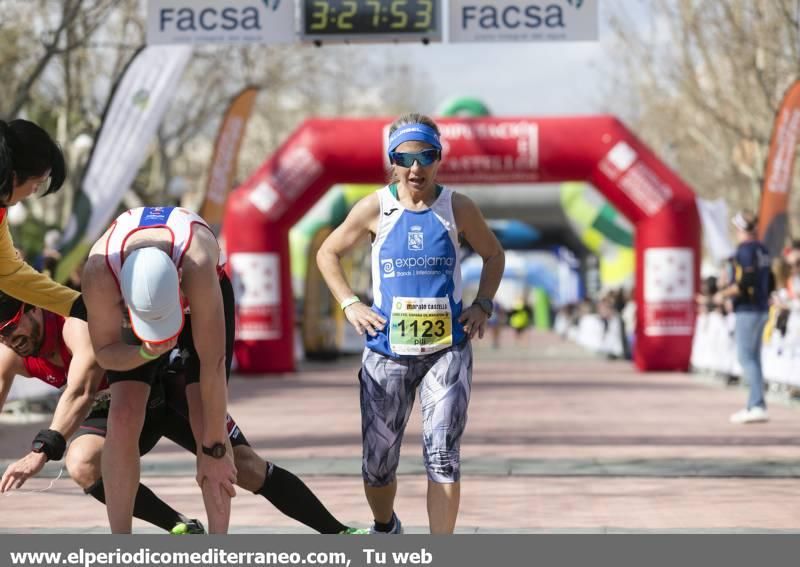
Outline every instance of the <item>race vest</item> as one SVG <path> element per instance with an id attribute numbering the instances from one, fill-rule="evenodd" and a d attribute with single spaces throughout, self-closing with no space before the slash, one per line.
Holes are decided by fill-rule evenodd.
<path id="1" fill-rule="evenodd" d="M 193 236 L 193 228 L 195 224 L 203 226 L 210 230 L 206 222 L 198 215 L 186 209 L 179 207 L 140 207 L 123 212 L 112 224 L 106 242 L 106 262 L 118 285 L 124 257 L 125 244 L 132 234 L 145 229 L 160 228 L 168 230 L 171 236 L 170 256 L 177 268 L 181 267 L 183 259 L 191 243 Z"/>
<path id="2" fill-rule="evenodd" d="M 466 337 L 461 324 L 457 322 L 462 310 L 462 288 L 457 230 L 452 207 L 452 190 L 438 187 L 439 193 L 431 207 L 423 211 L 412 211 L 403 207 L 393 193 L 396 189 L 390 186 L 379 190 L 380 214 L 376 237 L 372 249 L 373 309 L 387 319 L 387 325 L 374 337 L 367 337 L 367 347 L 386 356 L 418 356 L 430 354 L 462 342 Z"/>

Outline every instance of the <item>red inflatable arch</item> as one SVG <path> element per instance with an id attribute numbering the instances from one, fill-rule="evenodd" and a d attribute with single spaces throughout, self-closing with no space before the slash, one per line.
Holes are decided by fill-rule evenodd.
<path id="1" fill-rule="evenodd" d="M 699 282 L 700 225 L 693 191 L 618 120 L 610 116 L 546 118 L 451 118 L 439 120 L 444 146 L 443 162 L 439 170 L 439 181 L 445 184 L 490 184 L 523 183 L 528 191 L 531 183 L 584 180 L 593 184 L 636 225 L 636 250 L 637 268 L 635 297 L 638 308 L 634 360 L 642 370 L 683 370 L 688 367 L 694 324 L 694 294 Z M 288 230 L 335 183 L 382 183 L 387 177 L 385 142 L 390 119 L 377 119 L 316 119 L 305 122 L 229 199 L 224 220 L 224 239 L 238 300 L 238 319 L 236 353 L 240 373 L 284 372 L 294 370 L 293 305 L 289 267 Z"/>

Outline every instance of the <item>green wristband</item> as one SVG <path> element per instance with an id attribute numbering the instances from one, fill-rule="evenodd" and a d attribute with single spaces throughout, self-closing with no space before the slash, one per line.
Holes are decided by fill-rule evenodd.
<path id="1" fill-rule="evenodd" d="M 159 358 L 161 355 L 152 355 L 144 351 L 144 345 L 141 345 L 139 349 L 139 353 L 141 357 L 149 361 L 155 360 Z"/>
<path id="2" fill-rule="evenodd" d="M 359 303 L 360 301 L 359 297 L 354 295 L 345 299 L 341 302 L 340 306 L 343 311 L 348 307 L 356 303 Z"/>

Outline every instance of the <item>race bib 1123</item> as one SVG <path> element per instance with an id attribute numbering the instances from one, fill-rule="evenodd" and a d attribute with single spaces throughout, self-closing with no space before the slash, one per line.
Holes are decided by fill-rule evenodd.
<path id="1" fill-rule="evenodd" d="M 414 355 L 429 354 L 443 349 L 452 345 L 452 316 L 448 297 L 425 298 L 394 297 L 392 302 L 391 325 L 389 336 L 390 345 L 393 352 L 400 355 Z"/>

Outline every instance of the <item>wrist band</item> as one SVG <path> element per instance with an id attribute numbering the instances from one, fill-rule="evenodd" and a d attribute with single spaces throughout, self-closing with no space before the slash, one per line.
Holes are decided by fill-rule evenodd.
<path id="1" fill-rule="evenodd" d="M 161 355 L 152 355 L 148 353 L 144 350 L 144 345 L 141 345 L 139 349 L 139 355 L 143 358 L 149 361 L 155 360 L 159 358 Z"/>
<path id="2" fill-rule="evenodd" d="M 340 305 L 341 309 L 344 310 L 348 307 L 356 303 L 360 303 L 361 301 L 358 296 L 354 295 L 343 300 Z"/>
<path id="3" fill-rule="evenodd" d="M 66 440 L 60 432 L 50 429 L 46 429 L 39 432 L 34 439 L 32 447 L 35 451 L 38 447 L 40 453 L 44 453 L 49 461 L 57 461 L 61 459 L 66 449 Z"/>

